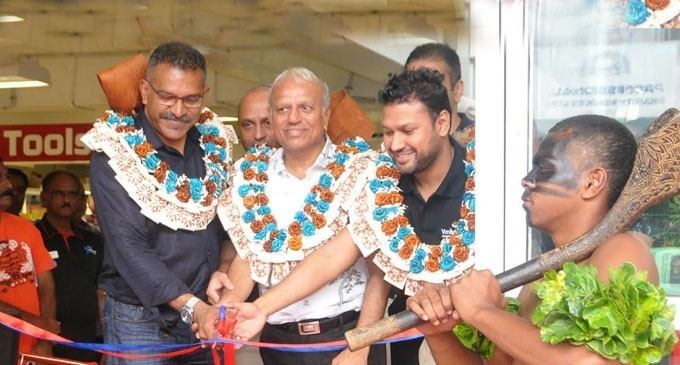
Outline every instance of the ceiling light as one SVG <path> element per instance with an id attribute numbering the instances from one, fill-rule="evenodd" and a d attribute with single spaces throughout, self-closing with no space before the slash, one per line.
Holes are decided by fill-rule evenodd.
<path id="1" fill-rule="evenodd" d="M 0 65 L 0 89 L 13 88 L 40 87 L 49 86 L 50 80 L 49 70 L 39 65 L 38 60 L 21 60 L 17 63 L 9 65 Z"/>
<path id="2" fill-rule="evenodd" d="M 20 22 L 24 21 L 24 18 L 18 16 L 7 14 L 0 14 L 0 23 L 7 23 Z"/>

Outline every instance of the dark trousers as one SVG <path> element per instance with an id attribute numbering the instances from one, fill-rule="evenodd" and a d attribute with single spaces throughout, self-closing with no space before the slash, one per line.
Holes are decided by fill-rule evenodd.
<path id="1" fill-rule="evenodd" d="M 18 349 L 19 339 L 19 333 L 7 327 L 0 325 L 0 364 L 16 364 L 17 362 Z"/>
<path id="2" fill-rule="evenodd" d="M 390 344 L 391 364 L 394 365 L 419 365 L 419 350 L 423 341 L 423 337 L 417 339 Z M 388 314 L 393 315 L 406 309 L 406 302 L 407 296 L 401 293 L 399 293 L 388 309 Z"/>
<path id="3" fill-rule="evenodd" d="M 346 323 L 342 323 L 337 326 L 319 334 L 311 335 L 300 335 L 298 332 L 283 328 L 285 326 L 266 324 L 262 332 L 260 341 L 264 342 L 273 343 L 307 344 L 332 341 L 343 339 L 345 331 L 355 328 L 357 320 L 355 319 Z M 260 354 L 264 365 L 329 365 L 332 361 L 342 350 L 322 352 L 310 352 L 306 353 L 278 351 L 264 348 L 260 348 Z M 386 353 L 384 345 L 377 345 L 371 347 L 368 360 L 368 365 L 386 365 Z"/>

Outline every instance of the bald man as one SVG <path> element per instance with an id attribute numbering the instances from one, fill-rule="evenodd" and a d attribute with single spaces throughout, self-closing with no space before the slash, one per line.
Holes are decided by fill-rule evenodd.
<path id="1" fill-rule="evenodd" d="M 273 135 L 270 122 L 270 114 L 268 100 L 269 88 L 265 86 L 258 86 L 246 92 L 239 103 L 238 110 L 238 123 L 241 134 L 241 140 L 246 150 L 257 144 L 267 144 L 273 147 L 278 147 L 279 145 Z"/>

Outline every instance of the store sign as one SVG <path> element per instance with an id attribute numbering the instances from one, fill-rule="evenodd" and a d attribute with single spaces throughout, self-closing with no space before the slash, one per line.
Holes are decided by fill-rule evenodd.
<path id="1" fill-rule="evenodd" d="M 548 119 L 557 120 L 577 114 L 602 114 L 622 120 L 631 120 L 656 117 L 667 108 L 677 103 L 679 90 L 677 65 L 678 53 L 676 44 L 669 42 L 651 42 L 593 46 L 572 47 L 566 46 L 545 46 L 538 49 L 536 87 L 536 119 Z"/>
<path id="2" fill-rule="evenodd" d="M 7 162 L 28 162 L 37 163 L 62 161 L 75 162 L 84 162 L 89 161 L 91 151 L 80 141 L 80 137 L 91 128 L 91 124 L 77 124 L 42 125 L 0 125 L 0 155 Z"/>

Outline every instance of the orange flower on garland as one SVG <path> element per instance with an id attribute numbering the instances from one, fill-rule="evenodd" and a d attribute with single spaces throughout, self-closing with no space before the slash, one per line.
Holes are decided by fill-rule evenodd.
<path id="1" fill-rule="evenodd" d="M 145 141 L 145 142 L 139 144 L 134 147 L 134 150 L 138 157 L 144 157 L 150 153 L 154 150 L 152 145 L 149 143 Z"/>
<path id="2" fill-rule="evenodd" d="M 391 235 L 397 232 L 398 225 L 395 220 L 388 220 L 384 222 L 383 221 L 381 229 L 387 235 Z"/>
<path id="3" fill-rule="evenodd" d="M 290 236 L 288 243 L 288 247 L 293 250 L 300 250 L 302 247 L 302 241 L 300 236 L 292 236 L 291 238 Z"/>
<path id="4" fill-rule="evenodd" d="M 244 178 L 247 180 L 252 180 L 255 176 L 256 174 L 254 169 L 246 169 L 243 173 Z"/>
<path id="5" fill-rule="evenodd" d="M 434 259 L 431 259 L 426 261 L 426 265 L 425 266 L 427 270 L 431 272 L 435 272 L 439 270 L 439 264 L 438 260 Z"/>
<path id="6" fill-rule="evenodd" d="M 402 259 L 406 260 L 410 258 L 413 252 L 413 248 L 407 245 L 403 245 L 399 250 L 399 255 Z"/>
<path id="7" fill-rule="evenodd" d="M 420 240 L 417 235 L 413 234 L 409 235 L 405 238 L 405 245 L 411 247 L 411 248 L 415 248 L 420 242 Z"/>
<path id="8" fill-rule="evenodd" d="M 312 218 L 312 221 L 314 225 L 317 229 L 324 227 L 326 224 L 326 219 L 324 215 L 319 214 L 315 214 Z"/>
<path id="9" fill-rule="evenodd" d="M 260 232 L 264 228 L 264 224 L 263 221 L 259 220 L 254 220 L 250 223 L 250 227 L 252 231 L 256 233 Z"/>
<path id="10" fill-rule="evenodd" d="M 468 259 L 469 250 L 468 247 L 463 245 L 456 245 L 454 248 L 453 255 L 455 259 L 458 262 L 462 262 Z"/>
<path id="11" fill-rule="evenodd" d="M 289 225 L 288 230 L 289 234 L 292 236 L 300 236 L 302 231 L 302 228 L 299 222 L 295 221 L 294 221 Z"/>
<path id="12" fill-rule="evenodd" d="M 243 203 L 245 207 L 249 209 L 253 208 L 257 201 L 256 197 L 254 196 L 248 196 L 243 199 Z"/>

